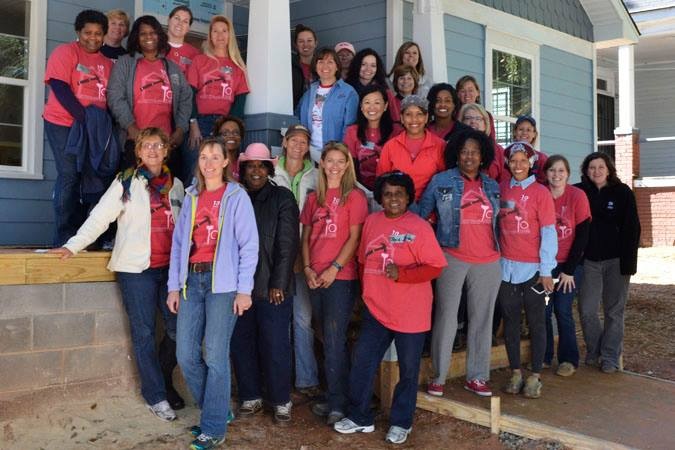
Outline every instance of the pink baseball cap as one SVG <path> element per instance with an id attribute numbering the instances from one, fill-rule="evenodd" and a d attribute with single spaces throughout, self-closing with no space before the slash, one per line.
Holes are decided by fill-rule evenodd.
<path id="1" fill-rule="evenodd" d="M 238 161 L 239 163 L 249 161 L 270 161 L 275 167 L 278 162 L 278 157 L 272 157 L 269 148 L 265 144 L 261 143 L 253 143 L 248 145 L 245 151 L 239 155 Z"/>
<path id="2" fill-rule="evenodd" d="M 354 55 L 356 54 L 354 46 L 351 43 L 347 42 L 341 42 L 337 44 L 336 45 L 334 49 L 336 53 L 344 49 L 348 50 Z"/>

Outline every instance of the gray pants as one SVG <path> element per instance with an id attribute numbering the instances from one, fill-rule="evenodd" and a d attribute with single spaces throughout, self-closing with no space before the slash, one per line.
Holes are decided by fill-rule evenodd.
<path id="1" fill-rule="evenodd" d="M 489 380 L 490 362 L 492 336 L 491 332 L 494 307 L 501 280 L 501 269 L 499 261 L 485 264 L 469 264 L 445 253 L 448 265 L 442 272 L 436 283 L 434 319 L 432 331 L 432 364 L 435 376 L 432 383 L 445 384 L 451 361 L 453 344 L 457 328 L 457 315 L 462 293 L 462 287 L 466 280 L 468 322 L 466 378 L 470 380 L 478 379 L 485 381 Z"/>
<path id="2" fill-rule="evenodd" d="M 584 260 L 584 278 L 580 289 L 579 304 L 579 311 L 582 329 L 586 346 L 586 361 L 601 359 L 619 367 L 619 359 L 623 349 L 624 323 L 624 316 L 630 276 L 621 275 L 619 258 L 596 262 Z M 604 314 L 604 329 L 598 315 L 601 302 Z"/>

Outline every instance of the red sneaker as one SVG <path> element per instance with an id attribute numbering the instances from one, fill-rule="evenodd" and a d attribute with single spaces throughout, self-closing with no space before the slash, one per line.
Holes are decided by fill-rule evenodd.
<path id="1" fill-rule="evenodd" d="M 427 393 L 434 396 L 442 397 L 444 393 L 444 385 L 440 384 L 433 383 L 429 383 L 427 387 Z"/>
<path id="2" fill-rule="evenodd" d="M 480 396 L 492 396 L 492 392 L 490 388 L 485 381 L 476 379 L 474 380 L 466 381 L 464 387 L 465 389 L 474 393 Z"/>

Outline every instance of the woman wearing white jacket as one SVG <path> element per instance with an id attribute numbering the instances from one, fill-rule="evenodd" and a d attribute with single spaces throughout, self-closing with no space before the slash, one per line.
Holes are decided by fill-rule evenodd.
<path id="1" fill-rule="evenodd" d="M 133 346 L 141 382 L 141 393 L 150 411 L 164 421 L 173 421 L 176 417 L 174 410 L 182 408 L 185 404 L 172 385 L 171 375 L 176 363 L 175 349 L 176 327 L 176 316 L 169 312 L 165 301 L 167 297 L 167 276 L 174 225 L 182 203 L 184 192 L 182 183 L 172 176 L 165 164 L 170 147 L 169 138 L 160 128 L 146 128 L 139 133 L 135 145 L 137 164 L 118 175 L 77 233 L 60 248 L 49 250 L 65 259 L 84 249 L 98 238 L 113 221 L 117 221 L 117 232 L 108 269 L 116 272 L 125 308 L 129 318 Z M 165 328 L 165 336 L 157 352 L 155 337 L 155 320 L 158 307 L 163 314 Z"/>

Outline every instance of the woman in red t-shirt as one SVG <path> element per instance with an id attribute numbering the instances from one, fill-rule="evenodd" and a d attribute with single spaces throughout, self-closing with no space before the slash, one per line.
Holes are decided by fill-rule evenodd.
<path id="1" fill-rule="evenodd" d="M 172 382 L 172 372 L 176 365 L 176 316 L 170 313 L 166 304 L 168 270 L 172 239 L 172 235 L 184 193 L 183 186 L 179 179 L 174 178 L 165 164 L 170 148 L 168 136 L 159 128 L 148 128 L 140 132 L 136 140 L 135 151 L 139 162 L 136 167 L 128 169 L 117 177 L 77 233 L 60 248 L 49 251 L 65 259 L 84 249 L 106 230 L 111 222 L 117 221 L 117 234 L 108 269 L 115 272 L 129 321 L 135 358 L 141 382 L 141 393 L 150 411 L 162 420 L 169 421 L 177 418 L 173 410 L 183 408 L 184 402 L 174 388 Z M 165 333 L 157 352 L 155 337 L 157 308 L 162 312 Z"/>
<path id="2" fill-rule="evenodd" d="M 546 320 L 547 342 L 544 363 L 551 365 L 553 354 L 553 332 L 551 316 L 555 311 L 559 339 L 557 352 L 558 366 L 556 374 L 562 376 L 572 376 L 579 364 L 579 355 L 574 318 L 572 311 L 572 304 L 583 274 L 582 258 L 590 233 L 591 212 L 588 199 L 583 190 L 567 184 L 570 176 L 570 165 L 563 155 L 551 155 L 542 168 L 555 203 L 556 229 L 558 240 L 557 266 L 552 273 L 553 277 L 560 278 L 546 308 Z"/>
<path id="3" fill-rule="evenodd" d="M 390 105 L 387 100 L 386 89 L 378 85 L 371 85 L 364 88 L 360 96 L 360 108 L 357 115 L 357 123 L 348 127 L 342 141 L 348 146 L 356 166 L 357 179 L 363 186 L 372 191 L 374 187 L 376 175 L 376 169 L 382 147 L 387 140 L 400 131 L 400 127 L 394 125 L 389 110 Z"/>
<path id="4" fill-rule="evenodd" d="M 185 42 L 185 36 L 189 33 L 193 20 L 193 16 L 191 10 L 186 6 L 183 5 L 175 7 L 170 13 L 167 28 L 168 41 L 170 48 L 166 58 L 178 65 L 183 73 L 186 74 L 188 68 L 191 64 L 193 59 L 200 53 L 198 49 Z"/>
<path id="5" fill-rule="evenodd" d="M 81 207 L 80 198 L 82 177 L 77 165 L 78 156 L 66 153 L 68 138 L 74 122 L 85 123 L 85 107 L 94 106 L 106 111 L 106 90 L 112 66 L 112 61 L 99 52 L 108 29 L 108 20 L 102 12 L 91 10 L 86 10 L 79 13 L 74 24 L 78 40 L 60 45 L 53 51 L 48 60 L 44 81 L 51 89 L 43 114 L 46 136 L 54 157 L 57 174 L 54 190 L 53 202 L 55 221 L 54 245 L 58 247 L 64 244 L 77 230 L 84 220 L 86 211 Z"/>
<path id="6" fill-rule="evenodd" d="M 449 83 L 439 83 L 432 86 L 427 96 L 429 102 L 430 118 L 430 122 L 428 126 L 428 130 L 447 142 L 456 133 L 467 128 L 469 128 L 455 118 L 461 106 L 455 89 Z"/>
<path id="7" fill-rule="evenodd" d="M 195 106 L 190 123 L 189 147 L 192 152 L 193 160 L 192 167 L 196 159 L 197 149 L 202 138 L 210 135 L 217 117 L 231 115 L 243 118 L 245 98 L 249 90 L 247 80 L 246 67 L 240 53 L 232 20 L 221 15 L 212 17 L 209 28 L 208 38 L 203 45 L 204 54 L 195 57 L 187 72 L 187 78 L 194 92 Z"/>
<path id="8" fill-rule="evenodd" d="M 363 297 L 365 304 L 360 334 L 355 347 L 349 381 L 349 415 L 334 425 L 334 429 L 340 433 L 369 432 L 374 430 L 374 415 L 370 407 L 374 381 L 379 364 L 393 340 L 396 345 L 400 379 L 396 387 L 390 417 L 390 428 L 385 440 L 394 443 L 403 443 L 411 430 L 415 409 L 421 356 L 426 334 L 431 325 L 432 290 L 430 281 L 438 276 L 447 262 L 428 222 L 407 210 L 414 196 L 414 183 L 408 175 L 398 171 L 384 174 L 377 179 L 374 196 L 384 210 L 369 215 L 364 226 L 358 256 L 362 275 Z"/>
<path id="9" fill-rule="evenodd" d="M 538 135 L 537 127 L 535 119 L 530 116 L 525 115 L 517 118 L 516 122 L 513 127 L 513 138 L 514 142 L 525 142 L 529 144 L 534 148 Z M 532 171 L 539 183 L 546 185 L 547 179 L 546 170 L 544 168 L 548 157 L 545 153 L 535 149 L 536 159 Z"/>
<path id="10" fill-rule="evenodd" d="M 353 160 L 346 146 L 341 143 L 329 142 L 321 153 L 318 188 L 307 197 L 300 219 L 303 225 L 302 238 L 302 251 L 304 271 L 310 291 L 313 315 L 323 329 L 325 358 L 324 362 L 327 384 L 327 401 L 315 404 L 311 409 L 316 415 L 327 416 L 327 423 L 331 425 L 343 418 L 346 411 L 347 401 L 347 379 L 349 371 L 349 356 L 347 346 L 347 330 L 355 299 L 358 279 L 356 260 L 354 256 L 359 242 L 362 226 L 368 212 L 365 194 L 355 186 L 356 179 Z"/>

